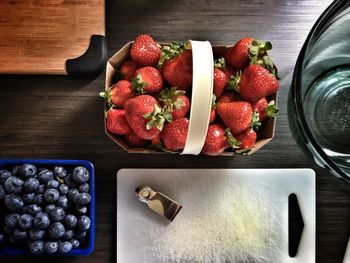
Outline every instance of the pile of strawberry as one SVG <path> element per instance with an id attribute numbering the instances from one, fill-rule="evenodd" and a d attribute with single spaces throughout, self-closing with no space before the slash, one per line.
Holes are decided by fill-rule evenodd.
<path id="1" fill-rule="evenodd" d="M 186 140 L 189 123 L 188 117 L 189 113 L 192 82 L 192 52 L 189 44 L 173 43 L 169 46 L 159 46 L 150 35 L 141 35 L 136 38 L 131 47 L 130 58 L 123 62 L 119 68 L 120 79 L 108 90 L 99 94 L 106 99 L 110 107 L 106 114 L 106 126 L 109 132 L 124 137 L 124 141 L 131 147 L 150 147 L 154 149 L 173 152 L 180 151 L 184 148 Z M 269 96 L 275 94 L 279 87 L 276 70 L 267 53 L 272 47 L 270 42 L 264 42 L 249 38 L 243 38 L 232 47 L 228 48 L 224 58 L 215 59 L 214 75 L 213 100 L 207 136 L 202 151 L 206 155 L 219 155 L 229 148 L 237 153 L 247 153 L 252 149 L 257 138 L 256 131 L 264 120 L 275 117 L 278 111 L 273 101 L 269 101 Z"/>

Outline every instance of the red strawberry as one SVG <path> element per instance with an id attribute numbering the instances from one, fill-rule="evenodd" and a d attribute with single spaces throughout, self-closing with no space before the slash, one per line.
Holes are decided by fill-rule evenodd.
<path id="1" fill-rule="evenodd" d="M 230 102 L 237 101 L 234 96 L 232 92 L 228 91 L 225 91 L 218 100 L 218 103 L 225 103 Z"/>
<path id="2" fill-rule="evenodd" d="M 164 144 L 166 150 L 175 151 L 180 150 L 184 148 L 187 136 L 188 130 L 189 122 L 187 118 L 181 118 L 179 119 L 173 121 L 173 122 L 166 124 L 161 134 L 161 138 Z"/>
<path id="3" fill-rule="evenodd" d="M 240 78 L 239 87 L 239 91 L 242 98 L 247 101 L 252 102 L 256 101 L 262 98 L 272 94 L 276 93 L 279 87 L 278 81 L 270 71 L 266 69 L 261 66 L 253 64 L 245 68 Z"/>
<path id="4" fill-rule="evenodd" d="M 135 40 L 131 47 L 130 54 L 131 58 L 138 64 L 141 66 L 156 66 L 159 60 L 161 55 L 161 51 L 159 46 L 158 45 L 151 36 L 147 35 L 139 35 Z"/>
<path id="5" fill-rule="evenodd" d="M 127 144 L 132 147 L 143 147 L 147 144 L 147 140 L 145 140 L 141 138 L 136 134 L 132 131 L 131 133 L 126 134 L 124 138 Z"/>
<path id="6" fill-rule="evenodd" d="M 134 60 L 128 59 L 121 65 L 119 71 L 120 69 L 121 74 L 123 79 L 130 81 L 131 79 L 134 75 L 136 70 L 137 70 L 138 66 Z"/>
<path id="7" fill-rule="evenodd" d="M 254 39 L 250 38 L 242 38 L 232 47 L 229 48 L 225 56 L 226 62 L 236 69 L 242 69 L 249 64 L 250 60 L 249 55 L 249 47 L 252 43 Z"/>
<path id="8" fill-rule="evenodd" d="M 131 89 L 131 84 L 129 81 L 125 80 L 120 80 L 115 84 L 108 90 L 104 92 L 101 92 L 99 95 L 106 100 L 109 104 L 113 104 L 121 108 L 123 108 L 126 102 L 130 99 L 136 96 L 135 91 L 134 93 Z"/>
<path id="9" fill-rule="evenodd" d="M 187 96 L 183 95 L 182 95 L 177 98 L 183 102 L 178 106 L 175 105 L 175 107 L 172 112 L 169 113 L 173 116 L 174 121 L 175 119 L 179 119 L 186 116 L 190 108 L 190 102 Z"/>
<path id="10" fill-rule="evenodd" d="M 106 112 L 107 117 L 106 118 L 106 129 L 112 133 L 119 135 L 124 135 L 129 133 L 132 132 L 132 131 L 126 119 L 124 110 L 120 110 L 111 108 L 108 112 Z"/>
<path id="11" fill-rule="evenodd" d="M 159 135 L 151 140 L 151 142 L 153 145 L 157 145 L 161 144 L 161 138 L 160 133 Z"/>
<path id="12" fill-rule="evenodd" d="M 163 76 L 166 81 L 172 86 L 185 91 L 191 87 L 192 83 L 192 51 L 188 50 L 184 50 L 184 51 L 172 59 L 165 61 L 162 68 L 163 70 Z"/>
<path id="13" fill-rule="evenodd" d="M 274 101 L 273 100 L 268 103 L 265 97 L 257 101 L 252 103 L 252 108 L 254 112 L 258 112 L 259 114 L 259 118 L 261 121 L 267 118 L 272 118 L 276 117 L 279 110 L 276 106 Z"/>
<path id="14" fill-rule="evenodd" d="M 161 116 L 160 108 L 156 99 L 149 95 L 141 95 L 129 100 L 125 105 L 125 115 L 128 122 L 131 127 L 136 134 L 143 139 L 150 140 L 158 136 L 162 128 L 162 126 L 165 120 L 163 116 Z"/>
<path id="15" fill-rule="evenodd" d="M 238 101 L 239 102 L 220 103 L 217 107 L 217 112 L 220 117 L 225 124 L 230 129 L 233 134 L 237 134 L 250 127 L 252 119 L 253 112 L 251 106 L 248 102 Z"/>
<path id="16" fill-rule="evenodd" d="M 242 132 L 234 136 L 240 143 L 239 148 L 240 150 L 244 150 L 251 149 L 255 143 L 257 138 L 257 135 L 255 131 L 251 129 L 247 129 Z"/>
<path id="17" fill-rule="evenodd" d="M 135 75 L 133 76 L 136 77 L 132 79 L 132 88 L 139 94 L 146 94 L 144 93 L 155 94 L 159 92 L 160 92 L 163 86 L 163 80 L 161 74 L 158 69 L 148 66 L 146 67 L 140 68 L 135 71 Z"/>
<path id="18" fill-rule="evenodd" d="M 226 65 L 224 69 L 221 70 L 224 72 L 224 73 L 226 77 L 226 81 L 228 81 L 229 80 L 231 76 L 235 76 L 237 71 L 232 67 L 230 65 Z"/>
<path id="19" fill-rule="evenodd" d="M 227 82 L 226 76 L 224 72 L 219 69 L 215 68 L 214 71 L 213 91 L 216 97 L 220 97 L 222 93 L 223 92 Z"/>
<path id="20" fill-rule="evenodd" d="M 172 115 L 173 119 L 178 119 L 186 116 L 190 108 L 190 101 L 187 96 L 183 95 L 186 93 L 182 90 L 177 90 L 176 86 L 171 88 L 166 88 L 161 91 L 159 98 L 159 100 L 164 107 L 168 109 L 170 114 Z"/>
<path id="21" fill-rule="evenodd" d="M 225 149 L 229 147 L 226 136 L 225 135 L 225 129 L 223 125 L 219 124 L 213 124 L 209 125 L 207 134 L 204 145 L 202 149 L 203 154 L 214 156 L 219 155 L 223 153 Z"/>
<path id="22" fill-rule="evenodd" d="M 214 122 L 216 118 L 216 113 L 215 109 L 212 108 L 210 113 L 210 117 L 209 122 L 210 124 Z"/>

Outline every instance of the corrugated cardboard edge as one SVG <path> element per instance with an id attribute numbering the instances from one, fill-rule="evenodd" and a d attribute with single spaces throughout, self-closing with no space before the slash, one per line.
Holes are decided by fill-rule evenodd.
<path id="1" fill-rule="evenodd" d="M 106 71 L 105 90 L 109 89 L 112 85 L 113 81 L 113 78 L 116 73 L 116 69 L 129 57 L 129 53 L 131 46 L 133 42 L 128 42 L 114 55 L 108 60 L 106 67 Z M 258 134 L 258 138 L 253 148 L 248 155 L 252 154 L 268 143 L 274 136 L 275 132 L 276 118 L 270 120 L 265 120 L 263 124 L 260 128 Z M 104 114 L 105 132 L 111 139 L 123 149 L 129 153 L 152 154 L 171 154 L 167 152 L 163 152 L 145 148 L 134 148 L 130 147 L 123 141 L 121 137 L 113 134 L 109 132 L 106 128 L 106 119 Z M 213 52 L 215 57 L 224 56 L 226 50 L 228 46 L 219 45 L 221 46 L 213 46 Z M 236 155 L 234 152 L 226 151 L 220 156 L 232 156 Z M 278 104 L 277 98 L 277 94 L 272 95 L 268 99 L 274 100 Z M 160 45 L 170 45 L 170 43 L 164 42 L 159 42 Z M 105 112 L 108 108 L 107 102 L 105 106 Z"/>

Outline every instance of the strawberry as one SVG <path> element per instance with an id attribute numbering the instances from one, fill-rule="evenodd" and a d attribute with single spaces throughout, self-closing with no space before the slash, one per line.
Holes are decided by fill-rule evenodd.
<path id="1" fill-rule="evenodd" d="M 213 124 L 209 125 L 207 134 L 204 145 L 202 149 L 203 154 L 214 156 L 219 155 L 223 153 L 225 149 L 229 147 L 226 136 L 225 135 L 225 129 L 223 125 L 219 124 Z"/>
<path id="2" fill-rule="evenodd" d="M 230 66 L 230 65 L 226 63 L 225 58 L 222 57 L 217 59 L 216 58 L 214 66 L 215 68 L 220 70 L 225 74 L 226 78 L 226 84 L 230 77 L 236 74 L 236 70 Z"/>
<path id="3" fill-rule="evenodd" d="M 179 119 L 173 121 L 173 122 L 166 124 L 162 132 L 161 133 L 161 138 L 164 144 L 165 149 L 172 151 L 175 151 L 180 150 L 184 148 L 187 136 L 188 130 L 189 122 L 187 118 L 181 118 Z"/>
<path id="4" fill-rule="evenodd" d="M 178 89 L 186 91 L 191 87 L 192 83 L 192 51 L 188 50 L 184 50 L 184 51 L 172 59 L 165 60 L 163 64 L 162 71 L 164 79 L 172 86 L 177 87 Z"/>
<path id="5" fill-rule="evenodd" d="M 135 133 L 132 131 L 124 136 L 124 138 L 127 144 L 132 147 L 143 147 L 147 144 L 147 140 L 145 140 L 140 137 Z"/>
<path id="6" fill-rule="evenodd" d="M 136 134 L 143 139 L 150 140 L 158 136 L 163 127 L 165 121 L 169 119 L 169 116 L 162 112 L 156 99 L 149 95 L 140 95 L 126 102 L 125 107 L 125 115 L 128 122 L 131 127 Z"/>
<path id="7" fill-rule="evenodd" d="M 209 122 L 210 124 L 214 122 L 216 118 L 216 112 L 214 108 L 212 108 L 210 114 Z"/>
<path id="8" fill-rule="evenodd" d="M 161 55 L 161 51 L 159 46 L 158 45 L 151 36 L 147 35 L 139 35 L 134 41 L 131 48 L 130 53 L 131 58 L 138 64 L 141 66 L 156 66 L 159 60 Z"/>
<path id="9" fill-rule="evenodd" d="M 116 109 L 111 108 L 108 112 L 106 112 L 106 129 L 112 133 L 119 135 L 124 135 L 129 133 L 132 132 L 132 131 L 126 119 L 124 110 Z"/>
<path id="10" fill-rule="evenodd" d="M 161 138 L 160 133 L 159 135 L 151 140 L 151 143 L 154 145 L 159 145 L 163 142 L 161 142 Z"/>
<path id="11" fill-rule="evenodd" d="M 214 93 L 216 97 L 220 97 L 223 92 L 227 82 L 227 79 L 225 73 L 219 69 L 215 68 L 214 71 L 213 89 L 213 93 Z"/>
<path id="12" fill-rule="evenodd" d="M 228 91 L 224 91 L 224 92 L 218 100 L 218 103 L 225 103 L 230 102 L 237 101 L 237 100 L 232 92 Z"/>
<path id="13" fill-rule="evenodd" d="M 147 67 L 143 67 L 136 70 L 134 76 L 131 81 L 132 85 L 132 89 L 136 91 L 138 95 L 139 94 L 146 94 L 144 93 L 154 94 L 159 93 L 163 86 L 163 80 L 161 74 L 158 69 L 148 66 Z"/>
<path id="14" fill-rule="evenodd" d="M 247 150 L 251 150 L 256 141 L 257 137 L 257 135 L 255 131 L 251 129 L 247 129 L 242 132 L 234 136 L 240 142 L 239 149 L 240 150 L 245 150 L 244 152 L 240 151 L 235 151 L 238 153 L 247 153 Z"/>
<path id="15" fill-rule="evenodd" d="M 133 59 L 129 59 L 125 61 L 124 61 L 120 67 L 119 71 L 120 71 L 121 74 L 123 79 L 130 81 L 133 76 L 134 76 L 135 72 L 138 68 L 138 66 L 135 61 L 131 60 Z"/>
<path id="16" fill-rule="evenodd" d="M 220 117 L 226 126 L 230 129 L 233 134 L 237 134 L 250 127 L 252 119 L 253 112 L 251 106 L 248 102 L 238 101 L 239 102 L 220 103 L 217 107 L 217 113 Z"/>
<path id="17" fill-rule="evenodd" d="M 170 113 L 175 121 L 176 118 L 177 119 L 179 119 L 186 116 L 190 108 L 190 101 L 187 96 L 183 95 L 182 95 L 177 99 L 180 101 L 182 101 L 179 106 L 174 105 L 176 106 L 175 107 Z"/>
<path id="18" fill-rule="evenodd" d="M 267 118 L 273 118 L 277 116 L 279 110 L 276 106 L 274 100 L 270 101 L 270 103 L 268 103 L 265 97 L 264 97 L 259 100 L 251 104 L 254 112 L 258 112 L 259 116 L 259 118 L 261 121 Z"/>
<path id="19" fill-rule="evenodd" d="M 184 96 L 185 92 L 181 90 L 177 90 L 177 88 L 175 87 L 170 88 L 170 89 L 166 88 L 162 90 L 159 97 L 159 101 L 161 102 L 164 107 L 168 108 L 171 115 L 172 115 L 173 119 L 178 119 L 186 116 L 190 108 L 190 101 L 187 96 Z"/>
<path id="20" fill-rule="evenodd" d="M 130 99 L 136 96 L 135 91 L 134 93 L 131 89 L 131 84 L 129 81 L 125 80 L 120 80 L 109 89 L 105 92 L 101 92 L 99 95 L 106 100 L 109 104 L 113 104 L 121 108 L 123 108 L 126 102 Z"/>
<path id="21" fill-rule="evenodd" d="M 232 47 L 229 48 L 225 56 L 226 61 L 233 67 L 236 69 L 242 69 L 249 64 L 250 60 L 249 55 L 249 47 L 253 41 L 255 39 L 251 38 L 242 38 Z"/>
<path id="22" fill-rule="evenodd" d="M 270 71 L 256 64 L 252 64 L 245 68 L 240 78 L 239 87 L 239 92 L 241 97 L 245 100 L 249 102 L 254 102 L 262 98 L 272 94 L 276 93 L 279 87 L 278 81 L 273 74 L 270 73 Z"/>

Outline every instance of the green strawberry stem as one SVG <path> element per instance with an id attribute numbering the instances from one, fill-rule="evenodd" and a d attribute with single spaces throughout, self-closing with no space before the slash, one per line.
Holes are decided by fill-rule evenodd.
<path id="1" fill-rule="evenodd" d="M 252 116 L 252 120 L 250 126 L 253 129 L 257 131 L 261 125 L 261 123 L 259 117 L 259 113 L 257 112 L 253 112 Z"/>
<path id="2" fill-rule="evenodd" d="M 154 111 L 151 112 L 143 115 L 143 117 L 149 120 L 146 126 L 147 130 L 149 130 L 153 127 L 155 127 L 159 130 L 161 131 L 163 129 L 165 122 L 165 121 L 170 122 L 172 122 L 173 118 L 171 114 L 170 115 L 170 110 L 167 108 L 160 108 L 156 103 L 154 106 Z"/>
<path id="3" fill-rule="evenodd" d="M 172 42 L 170 46 L 165 46 L 161 47 L 161 56 L 157 66 L 159 67 L 157 68 L 161 68 L 163 64 L 166 60 L 172 59 L 182 52 L 184 47 L 184 45 L 180 42 Z"/>
<path id="4" fill-rule="evenodd" d="M 249 147 L 249 148 L 238 150 L 235 151 L 235 153 L 242 155 L 246 155 L 251 152 L 254 148 L 255 147 Z"/>
<path id="5" fill-rule="evenodd" d="M 111 89 L 110 88 L 105 91 L 99 93 L 99 96 L 104 99 L 107 103 L 109 107 L 113 107 L 114 106 L 111 101 L 111 97 L 112 97 L 111 93 Z"/>
<path id="6" fill-rule="evenodd" d="M 221 57 L 221 58 L 216 59 L 214 65 L 214 67 L 220 69 L 224 69 L 226 66 L 225 58 Z"/>
<path id="7" fill-rule="evenodd" d="M 216 109 L 217 105 L 216 100 L 216 95 L 214 94 L 212 94 L 212 103 L 211 107 L 212 109 Z"/>
<path id="8" fill-rule="evenodd" d="M 267 51 L 271 50 L 272 46 L 271 42 L 266 42 L 258 40 L 253 40 L 250 46 L 249 47 L 249 52 L 250 64 L 257 64 L 268 69 L 276 78 L 277 76 L 277 72 L 275 67 L 272 61 L 269 57 Z"/>
<path id="9" fill-rule="evenodd" d="M 225 135 L 227 139 L 228 144 L 229 144 L 232 149 L 232 150 L 239 149 L 239 148 L 241 144 L 242 143 L 235 138 L 234 137 L 231 132 L 229 128 L 226 128 L 225 131 Z"/>
<path id="10" fill-rule="evenodd" d="M 160 93 L 159 101 L 163 102 L 164 106 L 165 107 L 166 107 L 171 111 L 175 110 L 174 109 L 174 107 L 179 110 L 180 109 L 184 106 L 185 106 L 185 102 L 180 98 L 180 96 L 185 94 L 185 91 L 179 90 L 177 90 L 177 87 L 171 87 L 170 89 L 168 88 L 163 89 Z"/>
<path id="11" fill-rule="evenodd" d="M 239 70 L 236 74 L 235 76 L 231 75 L 227 83 L 227 89 L 232 90 L 238 93 L 239 93 L 239 88 L 240 80 L 242 73 L 243 72 Z"/>
<path id="12" fill-rule="evenodd" d="M 274 100 L 273 100 L 269 102 L 268 106 L 264 109 L 265 115 L 269 118 L 274 118 L 278 115 L 279 109 L 276 105 Z"/>
<path id="13" fill-rule="evenodd" d="M 141 95 L 146 93 L 146 90 L 143 88 L 149 85 L 147 84 L 149 83 L 143 82 L 141 74 L 138 74 L 136 78 L 132 78 L 131 81 L 131 89 L 137 93 L 137 95 Z"/>

